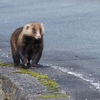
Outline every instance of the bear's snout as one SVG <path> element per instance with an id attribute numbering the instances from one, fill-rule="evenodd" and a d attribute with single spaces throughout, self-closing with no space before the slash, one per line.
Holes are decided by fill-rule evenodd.
<path id="1" fill-rule="evenodd" d="M 36 37 L 34 38 L 38 39 L 41 39 L 42 38 L 40 34 L 41 33 L 37 33 Z"/>
<path id="2" fill-rule="evenodd" d="M 35 39 L 41 39 L 41 36 L 39 36 Z"/>

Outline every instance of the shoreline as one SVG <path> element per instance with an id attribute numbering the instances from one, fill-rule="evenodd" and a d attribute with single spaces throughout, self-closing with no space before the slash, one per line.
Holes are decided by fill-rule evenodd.
<path id="1" fill-rule="evenodd" d="M 26 74 L 26 70 L 23 69 L 22 71 L 23 73 L 21 74 L 20 72 L 21 70 L 11 67 L 0 67 L 0 80 L 2 81 L 0 90 L 2 91 L 1 97 L 5 97 L 6 98 L 8 95 L 10 99 L 13 100 L 19 99 L 21 100 L 25 99 L 23 100 L 34 100 L 32 99 L 41 100 L 46 100 L 44 99 L 49 100 L 70 100 L 69 98 L 71 97 L 69 96 L 59 87 L 57 90 L 58 91 L 59 89 L 59 91 L 57 94 L 55 90 L 52 91 L 47 89 L 48 88 L 39 82 L 40 80 L 40 79 L 39 77 L 39 81 L 37 78 L 31 76 L 29 73 L 34 74 L 34 72 L 27 70 L 27 72 Z M 42 74 L 41 75 L 40 77 L 38 73 L 38 75 L 36 76 L 43 78 L 43 77 L 45 78 L 42 80 L 46 81 L 44 79 L 48 77 L 47 76 Z M 57 83 L 52 83 L 55 84 Z M 54 93 L 52 92 L 55 91 Z M 53 82 L 52 80 L 51 82 Z M 8 98 L 7 100 L 9 100 Z M 5 93 L 5 96 L 4 95 Z"/>

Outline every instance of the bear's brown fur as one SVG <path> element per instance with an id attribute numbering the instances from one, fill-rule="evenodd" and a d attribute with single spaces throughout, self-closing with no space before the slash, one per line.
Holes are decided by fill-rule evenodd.
<path id="1" fill-rule="evenodd" d="M 14 61 L 14 65 L 15 67 L 19 67 L 20 65 L 20 58 L 22 62 L 24 66 L 25 67 L 30 66 L 30 60 L 32 60 L 32 67 L 37 67 L 37 65 L 41 57 L 43 49 L 44 42 L 43 39 L 44 31 L 44 27 L 42 23 L 35 22 L 33 23 L 28 24 L 23 27 L 21 27 L 15 30 L 12 35 L 10 41 L 12 53 L 13 61 Z"/>

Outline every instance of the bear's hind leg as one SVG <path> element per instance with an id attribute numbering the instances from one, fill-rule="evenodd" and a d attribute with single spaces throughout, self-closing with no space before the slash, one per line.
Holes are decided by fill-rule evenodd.
<path id="1" fill-rule="evenodd" d="M 18 53 L 12 53 L 14 63 L 14 67 L 20 67 L 20 57 Z"/>
<path id="2" fill-rule="evenodd" d="M 30 64 L 31 57 L 29 56 L 27 57 L 28 61 L 27 65 L 28 69 L 31 65 Z"/>

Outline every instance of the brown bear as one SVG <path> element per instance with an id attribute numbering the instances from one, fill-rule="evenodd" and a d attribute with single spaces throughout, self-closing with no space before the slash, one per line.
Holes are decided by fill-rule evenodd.
<path id="1" fill-rule="evenodd" d="M 23 64 L 25 68 L 26 67 L 30 66 L 30 60 L 32 60 L 32 67 L 37 67 L 37 66 L 42 54 L 44 43 L 44 27 L 42 23 L 34 22 L 32 23 L 30 23 L 26 25 L 23 27 L 21 27 L 15 30 L 12 35 L 10 41 L 12 53 L 13 60 L 14 62 L 14 66 L 16 67 L 20 67 L 20 58 Z"/>

